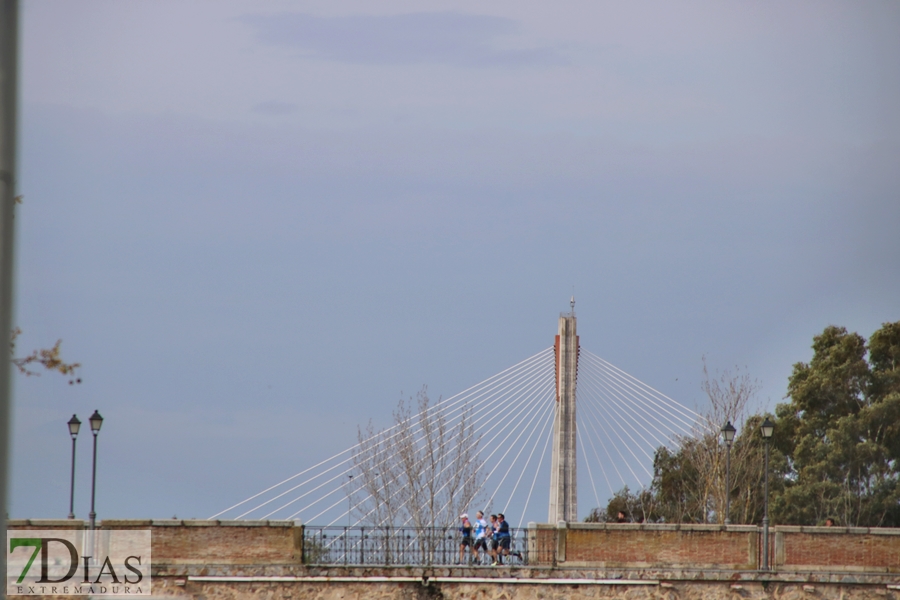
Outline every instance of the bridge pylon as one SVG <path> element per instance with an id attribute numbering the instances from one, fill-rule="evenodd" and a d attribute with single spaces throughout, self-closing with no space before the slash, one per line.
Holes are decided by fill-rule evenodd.
<path id="1" fill-rule="evenodd" d="M 571 301 L 571 312 L 560 314 L 558 334 L 555 341 L 556 379 L 556 406 L 553 429 L 549 511 L 548 522 L 554 525 L 560 521 L 573 522 L 578 520 L 577 510 L 576 435 L 576 390 L 579 348 L 579 339 L 576 332 L 575 302 L 573 297 Z"/>

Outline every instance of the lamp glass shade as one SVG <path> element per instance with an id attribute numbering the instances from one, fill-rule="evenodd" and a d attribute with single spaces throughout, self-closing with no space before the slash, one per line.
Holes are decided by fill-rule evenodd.
<path id="1" fill-rule="evenodd" d="M 767 417 L 761 425 L 760 428 L 761 428 L 762 436 L 766 439 L 771 438 L 774 432 L 775 424 Z"/>
<path id="2" fill-rule="evenodd" d="M 733 441 L 736 433 L 736 429 L 729 421 L 721 430 L 722 435 L 725 442 L 730 445 Z"/>
<path id="3" fill-rule="evenodd" d="M 103 418 L 96 409 L 89 419 L 92 432 L 97 433 L 101 429 Z"/>
<path id="4" fill-rule="evenodd" d="M 81 423 L 77 416 L 73 414 L 72 418 L 68 422 L 68 427 L 70 434 L 73 438 L 76 437 L 79 432 Z"/>

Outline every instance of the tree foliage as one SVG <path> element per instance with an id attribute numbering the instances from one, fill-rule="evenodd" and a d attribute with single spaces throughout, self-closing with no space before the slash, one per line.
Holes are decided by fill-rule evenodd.
<path id="1" fill-rule="evenodd" d="M 69 377 L 69 384 L 81 383 L 81 379 L 76 376 L 76 370 L 80 367 L 80 363 L 69 363 L 64 361 L 61 356 L 61 346 L 62 340 L 58 340 L 55 345 L 49 348 L 34 350 L 31 354 L 21 357 L 15 357 L 15 347 L 17 338 L 23 332 L 17 327 L 11 331 L 10 346 L 11 362 L 21 373 L 27 376 L 40 376 L 40 372 L 31 368 L 38 366 L 50 371 L 56 372 Z"/>
<path id="2" fill-rule="evenodd" d="M 779 436 L 774 440 L 790 462 L 783 495 L 773 500 L 773 519 L 790 524 L 815 524 L 830 516 L 849 526 L 899 526 L 900 522 L 898 479 L 900 475 L 900 322 L 885 324 L 871 336 L 868 345 L 862 337 L 841 327 L 830 326 L 814 339 L 812 361 L 795 364 L 788 385 L 789 402 L 777 406 Z"/>
<path id="3" fill-rule="evenodd" d="M 813 357 L 809 363 L 796 363 L 788 382 L 787 402 L 776 406 L 776 415 L 743 414 L 757 388 L 757 383 L 738 371 L 711 377 L 704 366 L 705 380 L 702 386 L 710 401 L 710 409 L 689 437 L 679 439 L 676 449 L 659 448 L 655 455 L 653 480 L 649 488 L 636 494 L 625 488 L 612 498 L 605 510 L 595 509 L 588 518 L 606 521 L 625 506 L 629 515 L 657 522 L 723 522 L 725 515 L 724 445 L 719 438 L 719 429 L 728 420 L 738 425 L 739 434 L 731 449 L 731 523 L 759 523 L 763 515 L 764 447 L 759 424 L 768 416 L 777 424 L 770 448 L 770 518 L 773 523 L 804 525 L 822 524 L 828 516 L 847 526 L 900 526 L 900 322 L 885 324 L 868 339 L 831 325 L 813 340 Z"/>
<path id="4" fill-rule="evenodd" d="M 754 416 L 747 419 L 747 412 L 760 384 L 739 368 L 714 374 L 709 372 L 704 360 L 702 389 L 709 399 L 709 410 L 699 419 L 690 435 L 679 437 L 676 448 L 660 447 L 655 454 L 653 479 L 650 486 L 638 492 L 631 492 L 627 487 L 616 493 L 604 510 L 592 511 L 589 519 L 611 521 L 620 510 L 635 521 L 683 523 L 705 523 L 724 522 L 725 515 L 726 450 L 720 438 L 720 429 L 727 421 L 736 424 L 741 433 L 732 444 L 730 462 L 731 502 L 731 522 L 741 522 L 751 519 L 761 511 L 761 495 L 757 483 L 762 479 L 761 444 L 747 433 L 747 428 L 761 418 Z"/>

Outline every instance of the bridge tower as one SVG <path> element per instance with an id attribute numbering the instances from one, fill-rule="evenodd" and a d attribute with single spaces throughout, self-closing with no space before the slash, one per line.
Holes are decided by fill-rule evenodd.
<path id="1" fill-rule="evenodd" d="M 571 300 L 571 312 L 560 314 L 559 327 L 555 342 L 556 378 L 557 402 L 553 427 L 549 512 L 548 523 L 555 524 L 560 521 L 570 522 L 577 521 L 576 434 L 576 389 L 579 347 L 579 339 L 576 333 L 575 301 L 573 296 Z"/>

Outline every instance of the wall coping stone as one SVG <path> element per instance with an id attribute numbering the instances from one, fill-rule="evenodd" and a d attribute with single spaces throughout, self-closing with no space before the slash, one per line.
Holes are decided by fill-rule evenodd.
<path id="1" fill-rule="evenodd" d="M 145 528 L 150 526 L 152 522 L 150 519 L 104 519 L 100 524 L 100 528 Z"/>
<path id="2" fill-rule="evenodd" d="M 875 528 L 861 527 L 842 527 L 834 526 L 830 527 L 820 526 L 791 526 L 781 525 L 771 529 L 778 532 L 785 533 L 845 534 L 858 535 L 879 535 L 896 536 L 900 535 L 900 528 L 879 527 Z"/>
<path id="3" fill-rule="evenodd" d="M 85 521 L 81 519 L 7 519 L 7 529 L 18 527 L 41 527 L 71 529 L 84 529 L 86 525 Z"/>
<path id="4" fill-rule="evenodd" d="M 735 525 L 701 524 L 659 523 L 596 523 L 572 522 L 567 525 L 567 529 L 578 530 L 643 531 L 674 531 L 697 532 L 714 532 L 719 531 L 733 533 L 755 533 L 759 531 L 759 527 L 755 525 Z"/>
<path id="5" fill-rule="evenodd" d="M 163 520 L 153 520 L 148 523 L 154 527 L 214 527 L 218 526 L 229 527 L 261 527 L 292 528 L 300 524 L 294 521 L 280 520 L 218 520 L 196 519 L 187 520 L 167 519 Z M 122 521 L 116 521 L 117 524 Z"/>

